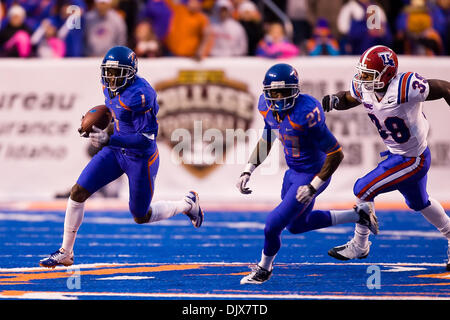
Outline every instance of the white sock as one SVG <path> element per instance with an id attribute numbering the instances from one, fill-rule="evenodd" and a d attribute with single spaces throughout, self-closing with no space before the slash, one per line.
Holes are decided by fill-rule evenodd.
<path id="1" fill-rule="evenodd" d="M 353 240 L 358 246 L 362 248 L 366 248 L 368 244 L 368 240 L 369 238 L 370 232 L 369 228 L 360 224 L 356 223 L 355 228 Z"/>
<path id="2" fill-rule="evenodd" d="M 351 210 L 330 210 L 331 219 L 332 221 L 332 225 L 337 225 L 347 223 L 351 223 L 351 222 L 355 223 L 359 220 L 359 216 L 354 209 L 349 209 Z"/>
<path id="3" fill-rule="evenodd" d="M 368 245 L 368 241 L 370 233 L 370 232 L 369 228 L 360 224 L 356 223 L 355 228 L 353 240 L 358 246 L 362 248 L 366 248 Z M 366 202 L 367 203 L 372 207 L 373 211 L 375 211 L 374 203 L 372 202 L 364 201 L 358 198 L 357 197 L 356 203 L 359 204 Z"/>
<path id="4" fill-rule="evenodd" d="M 77 232 L 82 222 L 84 215 L 84 202 L 80 203 L 73 200 L 69 198 L 67 205 L 65 216 L 64 227 L 64 231 L 62 247 L 66 252 L 72 252 L 76 238 Z"/>
<path id="5" fill-rule="evenodd" d="M 273 262 L 275 258 L 276 254 L 272 256 L 267 256 L 264 254 L 264 250 L 263 250 L 261 255 L 261 259 L 259 263 L 257 264 L 261 267 L 269 271 L 271 271 L 273 267 Z"/>
<path id="6" fill-rule="evenodd" d="M 158 201 L 151 204 L 151 216 L 149 222 L 150 223 L 154 222 L 168 219 L 177 214 L 183 212 L 187 211 L 191 208 L 190 204 L 183 200 L 178 201 Z"/>
<path id="7" fill-rule="evenodd" d="M 425 219 L 433 225 L 450 241 L 450 219 L 441 204 L 437 201 L 431 198 L 429 198 L 431 205 L 425 208 L 421 212 Z"/>

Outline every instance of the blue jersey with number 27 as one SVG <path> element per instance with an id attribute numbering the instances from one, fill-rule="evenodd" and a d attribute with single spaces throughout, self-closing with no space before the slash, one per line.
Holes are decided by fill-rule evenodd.
<path id="1" fill-rule="evenodd" d="M 283 145 L 286 162 L 289 168 L 300 172 L 315 173 L 319 172 L 327 155 L 342 150 L 338 142 L 325 123 L 325 115 L 322 107 L 318 100 L 311 96 L 306 94 L 300 94 L 292 108 L 287 111 L 288 113 L 280 123 L 275 119 L 274 115 L 267 105 L 263 95 L 259 96 L 258 109 L 264 118 L 265 124 L 265 128 L 263 138 L 267 140 L 273 140 L 277 136 Z"/>

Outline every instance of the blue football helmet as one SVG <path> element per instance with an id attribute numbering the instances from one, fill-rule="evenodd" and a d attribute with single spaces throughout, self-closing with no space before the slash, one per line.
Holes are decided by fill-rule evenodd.
<path id="1" fill-rule="evenodd" d="M 137 72 L 137 58 L 135 53 L 130 48 L 123 46 L 115 46 L 108 50 L 103 59 L 101 66 L 101 72 L 102 84 L 107 87 L 110 91 L 115 92 L 129 84 L 132 83 Z"/>
<path id="2" fill-rule="evenodd" d="M 263 91 L 267 107 L 271 110 L 281 112 L 289 109 L 293 107 L 295 103 L 295 99 L 299 96 L 300 92 L 298 74 L 295 68 L 288 64 L 282 63 L 273 65 L 266 73 L 263 83 Z"/>

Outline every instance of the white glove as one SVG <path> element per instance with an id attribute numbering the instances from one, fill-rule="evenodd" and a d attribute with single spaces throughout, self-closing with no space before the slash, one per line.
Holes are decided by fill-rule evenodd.
<path id="1" fill-rule="evenodd" d="M 315 188 L 310 184 L 306 185 L 304 185 L 300 186 L 297 190 L 296 198 L 299 202 L 304 204 L 307 205 L 313 200 L 316 192 L 317 192 Z"/>
<path id="2" fill-rule="evenodd" d="M 250 179 L 251 173 L 249 172 L 243 172 L 240 176 L 237 183 L 236 182 L 236 186 L 242 194 L 249 194 L 253 192 L 247 187 L 246 186 L 248 182 Z"/>
<path id="3" fill-rule="evenodd" d="M 105 131 L 108 129 L 102 130 L 93 125 L 92 130 L 95 132 L 91 132 L 89 135 L 90 141 L 91 139 L 91 144 L 95 147 L 99 148 L 109 143 L 109 136 L 107 132 Z"/>

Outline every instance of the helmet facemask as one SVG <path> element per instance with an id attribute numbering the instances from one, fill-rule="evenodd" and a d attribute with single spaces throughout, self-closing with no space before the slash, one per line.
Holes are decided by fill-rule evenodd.
<path id="1" fill-rule="evenodd" d="M 382 76 L 387 69 L 387 67 L 381 72 L 376 70 L 367 68 L 359 62 L 356 68 L 358 73 L 354 77 L 353 81 L 358 91 L 363 92 L 367 92 L 372 93 L 376 90 L 384 89 L 385 84 L 380 80 Z"/>
<path id="2" fill-rule="evenodd" d="M 263 91 L 266 105 L 269 109 L 274 111 L 281 112 L 289 109 L 293 107 L 296 99 L 300 93 L 298 84 L 285 84 L 283 80 L 278 82 L 272 81 L 271 84 L 263 87 Z"/>
<path id="3" fill-rule="evenodd" d="M 115 92 L 126 85 L 130 81 L 134 78 L 136 71 L 130 66 L 110 63 L 114 61 L 108 61 L 101 65 L 101 72 L 102 82 L 110 91 Z"/>

